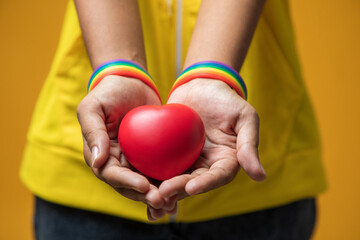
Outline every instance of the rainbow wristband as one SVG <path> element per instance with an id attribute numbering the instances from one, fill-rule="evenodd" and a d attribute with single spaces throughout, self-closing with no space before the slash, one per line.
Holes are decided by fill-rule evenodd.
<path id="1" fill-rule="evenodd" d="M 95 70 L 91 76 L 88 84 L 87 91 L 88 93 L 96 87 L 104 77 L 111 75 L 117 75 L 127 77 L 135 78 L 142 81 L 152 89 L 153 89 L 160 99 L 160 95 L 154 82 L 148 72 L 139 65 L 134 62 L 127 60 L 119 59 L 115 59 L 117 60 L 112 60 L 104 63 L 97 68 Z"/>
<path id="2" fill-rule="evenodd" d="M 246 86 L 243 80 L 239 74 L 231 67 L 220 62 L 212 61 L 203 61 L 194 64 L 185 69 L 180 75 L 175 82 L 170 92 L 169 97 L 175 89 L 180 86 L 196 78 L 207 78 L 219 80 L 223 81 L 236 91 L 241 97 L 247 100 L 247 91 Z"/>

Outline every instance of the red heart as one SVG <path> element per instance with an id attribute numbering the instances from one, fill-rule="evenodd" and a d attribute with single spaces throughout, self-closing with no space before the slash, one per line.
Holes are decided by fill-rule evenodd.
<path id="1" fill-rule="evenodd" d="M 161 106 L 143 106 L 135 108 L 127 113 L 120 124 L 118 138 L 121 150 L 127 159 L 137 170 L 150 177 L 159 180 L 166 180 L 182 173 L 188 169 L 196 160 L 199 156 L 205 141 L 205 131 L 203 123 L 200 117 L 194 110 L 187 106 L 180 104 L 168 104 Z"/>

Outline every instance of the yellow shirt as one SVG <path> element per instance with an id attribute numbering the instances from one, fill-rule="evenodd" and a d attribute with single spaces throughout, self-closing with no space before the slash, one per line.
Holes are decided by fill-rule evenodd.
<path id="1" fill-rule="evenodd" d="M 258 112 L 261 120 L 259 153 L 261 161 L 268 175 L 267 180 L 259 183 L 252 180 L 241 171 L 231 183 L 216 190 L 180 201 L 178 213 L 175 220 L 188 222 L 205 220 L 249 212 L 281 205 L 295 200 L 316 195 L 325 190 L 325 181 L 321 159 L 321 150 L 317 127 L 311 105 L 302 78 L 294 42 L 294 39 L 287 0 L 269 0 L 265 6 L 243 67 L 241 73 L 248 87 L 249 102 Z M 67 11 L 58 49 L 49 74 L 37 103 L 28 135 L 28 139 L 20 174 L 23 181 L 34 194 L 49 201 L 70 206 L 114 215 L 136 220 L 147 221 L 145 205 L 122 197 L 110 187 L 95 177 L 85 163 L 82 153 L 82 136 L 76 116 L 76 107 L 86 94 L 86 86 L 92 71 L 81 34 L 74 4 L 70 1 Z M 140 5 L 149 73 L 155 80 L 162 96 L 165 100 L 176 75 L 176 69 L 180 69 L 192 34 L 200 1 L 184 0 L 180 9 L 164 0 L 141 0 Z M 157 222 L 165 222 L 170 220 L 166 217 Z"/>

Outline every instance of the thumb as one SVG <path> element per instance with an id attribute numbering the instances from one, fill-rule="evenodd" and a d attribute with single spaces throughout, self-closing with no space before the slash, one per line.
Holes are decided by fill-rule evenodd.
<path id="1" fill-rule="evenodd" d="M 266 174 L 264 169 L 260 162 L 258 153 L 259 133 L 259 118 L 255 110 L 251 108 L 248 112 L 238 119 L 236 126 L 237 138 L 237 157 L 240 165 L 244 170 L 248 176 L 250 176 L 253 180 L 260 181 L 264 180 L 266 178 Z"/>
<path id="2" fill-rule="evenodd" d="M 110 141 L 105 124 L 105 116 L 99 103 L 90 101 L 85 98 L 79 105 L 77 109 L 77 114 L 79 122 L 81 127 L 82 133 L 84 140 L 84 151 L 89 151 L 90 149 L 91 154 L 84 154 L 85 160 L 89 166 L 96 168 L 100 167 L 105 163 L 109 156 L 110 148 Z"/>

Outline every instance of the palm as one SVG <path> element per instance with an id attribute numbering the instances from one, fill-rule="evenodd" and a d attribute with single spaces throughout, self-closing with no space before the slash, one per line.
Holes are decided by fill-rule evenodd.
<path id="1" fill-rule="evenodd" d="M 142 175 L 134 171 L 121 153 L 117 138 L 119 125 L 126 113 L 137 106 L 150 104 L 153 105 L 159 105 L 160 101 L 152 90 L 139 80 L 116 76 L 109 76 L 98 84 L 98 86 L 85 97 L 78 107 L 78 116 L 83 133 L 84 141 L 84 154 L 86 162 L 91 166 L 95 175 L 110 185 L 117 191 L 123 195 L 131 199 L 146 202 L 156 206 L 162 201 L 157 189 Z M 94 154 L 94 145 L 98 148 L 99 153 L 97 157 Z"/>
<path id="2" fill-rule="evenodd" d="M 189 174 L 184 174 L 165 181 L 160 187 L 160 192 L 166 196 L 178 195 L 178 200 L 186 196 L 208 191 L 219 187 L 228 183 L 235 177 L 240 166 L 244 167 L 248 174 L 253 178 L 259 180 L 264 179 L 264 174 L 259 172 L 259 166 L 254 166 L 254 161 L 258 161 L 257 156 L 257 144 L 258 124 L 255 119 L 251 119 L 256 113 L 250 105 L 225 84 L 223 82 L 206 79 L 196 79 L 177 88 L 170 97 L 168 103 L 181 103 L 192 107 L 200 116 L 204 122 L 206 134 L 206 139 L 204 147 L 199 158 L 191 168 Z M 240 149 L 246 149 L 249 141 L 252 145 L 251 152 Z M 247 157 L 244 158 L 240 157 L 248 152 L 251 158 Z M 250 130 L 248 128 L 249 118 L 252 126 Z M 249 164 L 256 167 L 248 169 Z"/>
<path id="3" fill-rule="evenodd" d="M 120 80 L 125 84 L 119 84 L 119 78 L 113 81 L 104 81 L 101 83 L 108 85 L 104 87 L 107 91 L 99 91 L 99 93 L 95 92 L 97 98 L 100 99 L 104 113 L 105 125 L 111 142 L 110 146 L 109 159 L 113 158 L 117 160 L 113 163 L 119 166 L 127 168 L 131 168 L 131 166 L 126 159 L 127 158 L 122 157 L 118 141 L 118 132 L 119 126 L 124 116 L 133 108 L 144 105 L 159 105 L 160 103 L 154 92 L 146 88 L 145 89 L 149 90 L 147 95 L 144 92 L 143 84 L 138 81 L 130 80 L 129 83 L 124 83 L 124 79 Z M 130 83 L 133 86 L 129 86 Z"/>
<path id="4" fill-rule="evenodd" d="M 206 131 L 206 141 L 200 156 L 197 161 L 190 170 L 193 170 L 193 174 L 208 173 L 211 168 L 217 171 L 221 169 L 224 166 L 231 166 L 228 178 L 229 181 L 235 176 L 238 169 L 238 163 L 236 155 L 236 134 L 232 128 L 234 124 L 234 118 L 227 107 L 213 107 L 210 99 L 198 99 L 197 103 L 203 102 L 207 104 L 203 104 L 189 105 L 199 113 L 204 123 Z M 205 92 L 203 96 L 196 95 L 201 98 L 207 98 L 207 94 Z M 209 107 L 213 111 L 209 112 Z M 187 102 L 182 102 L 183 104 L 187 104 Z"/>
<path id="5" fill-rule="evenodd" d="M 231 141 L 223 141 L 218 139 L 221 138 L 225 139 L 227 134 L 222 133 L 216 134 L 218 133 L 206 132 L 206 139 L 205 144 L 200 156 L 196 162 L 190 170 L 193 170 L 197 174 L 208 170 L 212 167 L 216 167 L 221 166 L 227 163 L 237 165 L 235 141 L 229 142 Z M 234 170 L 238 170 L 235 167 Z"/>
<path id="6" fill-rule="evenodd" d="M 138 106 L 145 105 L 160 105 L 161 103 L 154 92 L 138 80 L 125 78 L 118 76 L 111 76 L 111 79 L 106 79 L 106 81 L 100 82 L 99 86 L 93 90 L 90 94 L 93 94 L 102 107 L 107 131 L 111 140 L 117 140 L 118 128 L 120 123 L 123 117 L 132 109 Z"/>

